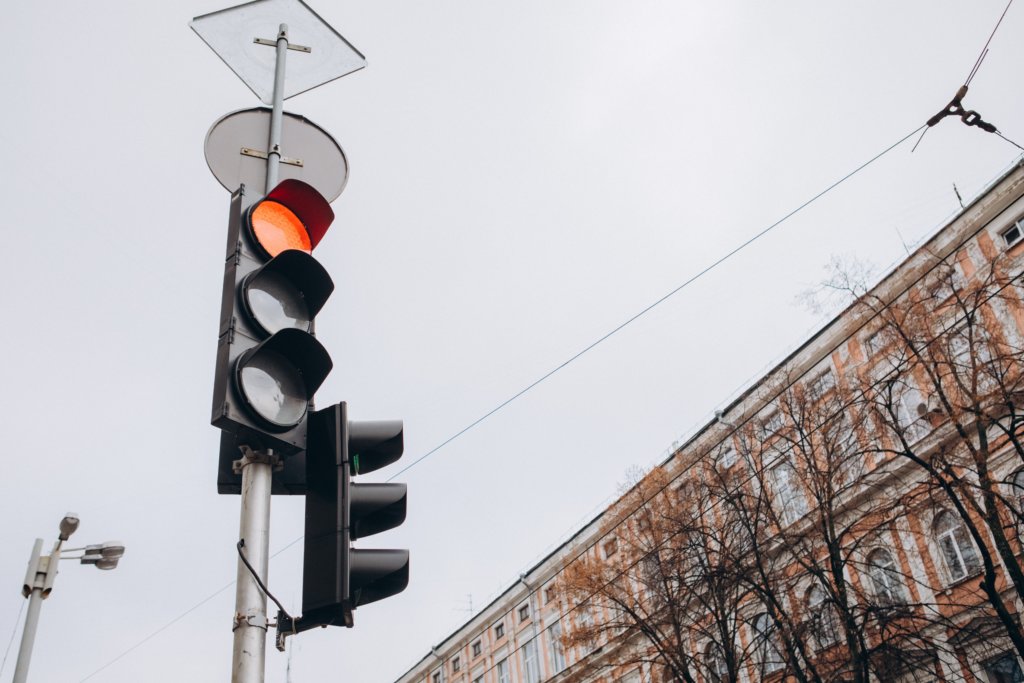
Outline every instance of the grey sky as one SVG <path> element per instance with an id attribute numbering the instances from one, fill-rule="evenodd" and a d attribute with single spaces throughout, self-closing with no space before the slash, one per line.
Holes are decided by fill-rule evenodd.
<path id="1" fill-rule="evenodd" d="M 348 188 L 333 205 L 338 218 L 316 253 L 338 286 L 318 320 L 318 335 L 336 362 L 318 397 L 321 404 L 347 399 L 353 418 L 404 418 L 407 464 L 919 125 L 947 102 L 964 80 L 1004 6 L 1004 0 L 829 3 L 805 2 L 332 2 L 311 0 L 311 6 L 368 57 L 368 69 L 287 101 L 288 110 L 305 115 L 337 137 L 352 165 Z M 239 499 L 214 493 L 218 432 L 209 422 L 228 196 L 207 170 L 201 147 L 209 125 L 229 111 L 258 105 L 254 96 L 186 26 L 191 17 L 226 7 L 224 2 L 37 1 L 8 7 L 8 58 L 0 83 L 7 95 L 0 119 L 6 164 L 2 179 L 6 332 L 0 344 L 7 450 L 0 503 L 0 639 L 6 644 L 23 601 L 18 592 L 33 538 L 53 539 L 62 514 L 76 510 L 83 520 L 73 544 L 121 539 L 129 549 L 113 574 L 69 564 L 43 609 L 32 673 L 38 681 L 80 681 L 233 580 Z M 854 254 L 884 267 L 958 208 L 952 184 L 968 199 L 1017 157 L 1019 150 L 994 136 L 949 119 L 930 131 L 915 154 L 907 144 L 403 476 L 409 487 L 409 519 L 402 528 L 365 541 L 363 547 L 409 547 L 412 554 L 412 583 L 403 595 L 356 611 L 357 628 L 308 632 L 293 642 L 292 680 L 391 681 L 468 616 L 468 594 L 478 608 L 607 501 L 632 465 L 647 466 L 822 322 L 793 303 L 833 254 Z M 233 590 L 225 590 L 93 677 L 90 681 L 224 681 L 229 675 Z M 1019 143 L 1024 141 L 1024 109 L 1019 70 L 1024 60 L 1024 7 L 1012 7 L 965 102 Z M 271 561 L 270 588 L 296 612 L 301 599 L 301 542 Z M 302 534 L 302 499 L 274 499 L 271 550 L 276 553 Z M 270 650 L 267 681 L 283 681 L 286 657 Z M 13 650 L 0 681 L 13 672 Z"/>

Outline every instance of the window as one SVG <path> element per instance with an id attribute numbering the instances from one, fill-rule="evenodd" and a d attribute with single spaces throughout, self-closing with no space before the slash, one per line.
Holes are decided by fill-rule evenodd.
<path id="1" fill-rule="evenodd" d="M 814 584 L 807 593 L 807 602 L 808 625 L 815 643 L 818 649 L 825 649 L 839 641 L 839 618 L 834 605 L 829 599 L 821 585 Z"/>
<path id="2" fill-rule="evenodd" d="M 975 388 L 982 390 L 991 389 L 996 382 L 992 372 L 992 360 L 991 341 L 982 326 L 969 327 L 965 325 L 948 334 L 948 346 L 949 362 L 959 384 L 969 391 Z"/>
<path id="3" fill-rule="evenodd" d="M 729 469 L 735 465 L 738 460 L 738 456 L 736 450 L 730 445 L 723 445 L 717 459 L 718 465 L 723 470 Z"/>
<path id="4" fill-rule="evenodd" d="M 557 597 L 557 593 L 556 588 L 554 582 L 545 587 L 543 591 L 544 604 L 550 604 L 555 601 Z"/>
<path id="5" fill-rule="evenodd" d="M 895 378 L 888 383 L 889 394 L 888 398 L 892 401 L 892 407 L 896 420 L 895 429 L 909 442 L 914 442 L 930 430 L 930 425 L 924 416 L 927 412 L 927 406 L 918 390 L 912 385 L 902 378 Z"/>
<path id="6" fill-rule="evenodd" d="M 564 669 L 566 664 L 562 640 L 562 629 L 560 621 L 555 621 L 548 631 L 549 635 L 550 652 L 551 670 L 553 674 L 560 672 Z"/>
<path id="7" fill-rule="evenodd" d="M 533 638 L 523 645 L 523 670 L 525 673 L 525 683 L 539 683 L 541 676 L 537 648 L 537 639 Z"/>
<path id="8" fill-rule="evenodd" d="M 1014 473 L 1011 479 L 1008 494 L 1008 501 L 1015 513 L 1019 528 L 1024 518 L 1024 468 Z"/>
<path id="9" fill-rule="evenodd" d="M 953 514 L 947 511 L 942 511 L 935 518 L 933 525 L 933 534 L 947 572 L 947 576 L 950 582 L 957 582 L 976 572 L 980 567 L 980 562 L 976 551 L 961 520 L 957 519 Z"/>
<path id="10" fill-rule="evenodd" d="M 617 537 L 612 537 L 602 545 L 602 550 L 605 558 L 610 559 L 617 551 Z"/>
<path id="11" fill-rule="evenodd" d="M 471 646 L 471 653 L 474 658 L 480 656 L 482 649 L 482 645 L 480 640 L 476 640 L 478 641 L 473 642 Z"/>
<path id="12" fill-rule="evenodd" d="M 503 659 L 496 664 L 497 683 L 511 683 L 510 673 L 508 661 L 507 659 Z"/>
<path id="13" fill-rule="evenodd" d="M 772 475 L 778 511 L 782 524 L 787 526 L 799 519 L 808 511 L 807 502 L 795 467 L 789 462 L 784 462 L 772 469 Z"/>
<path id="14" fill-rule="evenodd" d="M 472 682 L 473 683 L 483 683 L 484 679 L 484 675 L 480 674 L 482 675 L 475 676 Z"/>
<path id="15" fill-rule="evenodd" d="M 494 626 L 494 635 L 496 639 L 501 639 L 505 635 L 504 623 L 499 623 Z"/>
<path id="16" fill-rule="evenodd" d="M 756 657 L 763 676 L 779 670 L 785 665 L 777 644 L 774 629 L 766 613 L 761 613 L 755 617 L 752 623 Z"/>
<path id="17" fill-rule="evenodd" d="M 807 393 L 809 399 L 815 401 L 819 399 L 836 386 L 835 377 L 830 370 L 826 370 L 813 379 L 808 386 Z"/>
<path id="18" fill-rule="evenodd" d="M 1018 243 L 1024 234 L 1024 216 L 1016 221 L 1013 225 L 1001 232 L 1000 235 L 1006 247 L 1012 246 Z"/>
<path id="19" fill-rule="evenodd" d="M 523 622 L 529 619 L 530 615 L 530 610 L 528 604 L 522 604 L 518 609 L 518 617 L 520 622 Z"/>
<path id="20" fill-rule="evenodd" d="M 641 560 L 639 568 L 640 570 L 638 579 L 642 582 L 644 595 L 647 600 L 652 600 L 659 599 L 657 604 L 661 604 L 660 598 L 664 598 L 663 583 L 664 576 L 660 556 L 656 550 L 648 554 Z"/>
<path id="21" fill-rule="evenodd" d="M 869 357 L 877 355 L 887 343 L 890 337 L 888 329 L 884 328 L 866 338 L 864 346 Z"/>
<path id="22" fill-rule="evenodd" d="M 768 435 L 774 434 L 782 429 L 784 423 L 784 419 L 781 411 L 775 410 L 764 417 L 762 424 L 763 434 Z"/>
<path id="23" fill-rule="evenodd" d="M 461 667 L 460 657 L 456 656 L 451 660 L 451 667 L 453 672 L 458 672 Z"/>
<path id="24" fill-rule="evenodd" d="M 432 676 L 432 683 L 441 683 L 442 681 L 442 672 L 440 671 L 436 671 Z"/>
<path id="25" fill-rule="evenodd" d="M 887 549 L 880 548 L 873 551 L 868 558 L 868 572 L 875 599 L 879 605 L 888 605 L 903 604 L 907 602 L 906 594 L 899 569 L 892 555 Z"/>
<path id="26" fill-rule="evenodd" d="M 1007 653 L 985 663 L 984 667 L 989 683 L 1024 683 L 1024 674 L 1016 657 L 1011 653 Z"/>
<path id="27" fill-rule="evenodd" d="M 831 471 L 835 474 L 839 484 L 846 486 L 852 485 L 859 481 L 865 472 L 864 463 L 864 456 L 859 447 L 853 428 L 845 412 L 826 427 L 824 441 L 825 456 L 832 462 Z"/>
<path id="28" fill-rule="evenodd" d="M 705 649 L 705 665 L 708 683 L 723 683 L 729 680 L 729 676 L 728 667 L 721 649 L 714 641 L 708 643 Z"/>

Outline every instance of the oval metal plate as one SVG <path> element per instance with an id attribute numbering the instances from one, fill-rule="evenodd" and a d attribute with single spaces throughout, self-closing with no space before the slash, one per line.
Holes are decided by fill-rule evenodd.
<path id="1" fill-rule="evenodd" d="M 207 164 L 215 177 L 229 192 L 233 192 L 241 183 L 266 195 L 266 156 L 271 114 L 271 110 L 265 106 L 228 113 L 214 123 L 207 134 L 204 147 Z M 281 156 L 285 162 L 279 164 L 279 180 L 294 178 L 312 185 L 330 202 L 337 198 L 344 189 L 348 178 L 348 163 L 342 147 L 324 129 L 302 116 L 285 112 L 282 119 Z"/>

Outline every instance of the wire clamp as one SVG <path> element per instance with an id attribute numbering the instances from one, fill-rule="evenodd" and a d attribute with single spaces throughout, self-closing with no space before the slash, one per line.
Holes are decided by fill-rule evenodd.
<path id="1" fill-rule="evenodd" d="M 962 101 L 968 91 L 968 86 L 965 84 L 959 88 L 956 94 L 949 104 L 939 112 L 931 117 L 927 122 L 928 127 L 934 126 L 947 116 L 958 116 L 967 126 L 975 126 L 991 133 L 997 133 L 998 131 L 994 125 L 983 120 L 977 112 L 973 110 L 966 110 L 963 106 Z"/>

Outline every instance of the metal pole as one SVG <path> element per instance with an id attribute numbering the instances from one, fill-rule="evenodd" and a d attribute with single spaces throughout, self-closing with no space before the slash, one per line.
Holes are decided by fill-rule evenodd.
<path id="1" fill-rule="evenodd" d="M 232 683 L 264 683 L 267 625 L 266 608 L 267 598 L 243 562 L 239 558 L 237 572 L 232 668 Z M 277 460 L 271 452 L 254 452 L 243 446 L 240 524 L 240 538 L 245 540 L 244 551 L 250 564 L 255 568 L 265 585 L 269 566 L 269 528 L 273 463 Z M 277 38 L 273 97 L 268 146 L 266 184 L 265 193 L 278 184 L 286 59 L 288 44 L 288 26 L 282 22 Z"/>
<path id="2" fill-rule="evenodd" d="M 276 46 L 276 58 L 272 108 L 268 146 L 266 185 L 265 193 L 277 186 L 280 157 L 280 150 L 283 107 L 283 97 L 285 77 L 285 68 L 288 43 L 288 26 L 282 23 L 279 27 Z"/>
<path id="3" fill-rule="evenodd" d="M 270 452 L 255 452 L 243 446 L 240 526 L 239 538 L 244 539 L 243 552 L 265 585 L 268 573 L 270 506 L 273 462 L 277 458 Z M 232 683 L 264 683 L 264 674 L 267 627 L 266 607 L 267 599 L 249 570 L 239 557 L 237 570 L 232 669 Z"/>
<path id="4" fill-rule="evenodd" d="M 28 591 L 29 604 L 13 679 L 11 683 L 25 683 L 31 659 L 43 595 L 43 587 L 38 580 L 43 539 L 36 539 L 30 558 L 24 586 L 23 594 Z"/>
<path id="5" fill-rule="evenodd" d="M 30 559 L 22 592 L 30 600 L 14 675 L 11 683 L 25 683 L 32 655 L 42 601 L 49 595 L 56 577 L 63 540 L 57 540 L 49 556 L 41 556 L 43 539 L 36 539 Z"/>
<path id="6" fill-rule="evenodd" d="M 26 683 L 35 637 L 38 624 L 42 599 L 42 588 L 34 588 L 31 593 L 21 642 L 16 666 L 12 683 Z"/>

